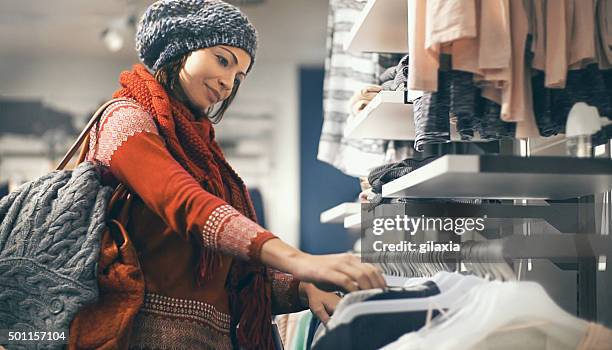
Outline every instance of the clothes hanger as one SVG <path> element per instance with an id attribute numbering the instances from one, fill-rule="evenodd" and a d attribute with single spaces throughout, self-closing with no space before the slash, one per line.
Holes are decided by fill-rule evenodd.
<path id="1" fill-rule="evenodd" d="M 461 299 L 468 291 L 480 284 L 486 283 L 486 280 L 473 276 L 464 276 L 460 274 L 447 272 L 444 272 L 435 274 L 440 278 L 445 277 L 448 282 L 440 281 L 446 290 L 442 289 L 438 286 L 442 293 L 433 296 L 421 298 L 410 298 L 395 300 L 367 301 L 350 305 L 333 316 L 336 320 L 337 324 L 349 323 L 356 317 L 368 314 L 393 313 L 417 311 L 424 311 L 429 309 L 434 305 L 438 308 L 447 309 L 451 309 L 457 306 L 457 301 Z M 415 257 L 416 264 L 408 264 L 414 266 L 418 269 L 424 270 L 423 254 L 419 254 Z M 424 280 L 433 280 L 433 278 L 426 279 Z"/>

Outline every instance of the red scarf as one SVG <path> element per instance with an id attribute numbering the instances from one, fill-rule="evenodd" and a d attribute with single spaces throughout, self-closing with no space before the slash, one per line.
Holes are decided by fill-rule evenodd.
<path id="1" fill-rule="evenodd" d="M 152 115 L 155 120 L 161 135 L 164 139 L 171 154 L 207 191 L 223 199 L 239 212 L 256 222 L 256 214 L 246 188 L 242 180 L 226 161 L 214 137 L 214 130 L 211 122 L 205 118 L 204 125 L 208 130 L 207 135 L 200 135 L 192 124 L 195 119 L 190 110 L 181 102 L 169 96 L 161 84 L 147 70 L 143 65 L 136 64 L 131 71 L 123 71 L 120 76 L 121 88 L 114 93 L 113 98 L 124 97 L 133 99 Z M 226 287 L 229 293 L 233 327 L 239 319 L 240 325 L 237 334 L 239 345 L 244 348 L 265 349 L 273 348 L 271 332 L 271 289 L 265 266 L 258 264 L 246 263 L 234 259 Z M 214 251 L 200 248 L 201 256 L 197 280 L 200 284 L 217 269 L 220 256 Z"/>

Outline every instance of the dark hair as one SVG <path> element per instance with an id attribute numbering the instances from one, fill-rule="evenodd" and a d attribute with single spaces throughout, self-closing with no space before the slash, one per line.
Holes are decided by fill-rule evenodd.
<path id="1" fill-rule="evenodd" d="M 179 58 L 168 63 L 161 67 L 155 72 L 154 77 L 164 88 L 170 95 L 188 106 L 197 118 L 201 114 L 190 102 L 183 90 L 179 82 L 179 74 L 185 63 L 190 53 L 188 53 Z M 205 116 L 214 123 L 220 122 L 223 116 L 235 97 L 239 88 L 239 84 L 234 84 L 232 91 L 229 97 L 222 101 L 221 105 L 214 114 L 208 114 L 212 111 L 206 113 Z"/>

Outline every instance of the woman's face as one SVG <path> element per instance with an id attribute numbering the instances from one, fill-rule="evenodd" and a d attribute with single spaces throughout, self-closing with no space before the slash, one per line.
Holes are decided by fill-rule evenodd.
<path id="1" fill-rule="evenodd" d="M 233 87 L 245 78 L 247 70 L 251 62 L 249 54 L 243 49 L 225 45 L 218 45 L 209 48 L 205 48 L 192 52 L 186 60 L 184 66 L 179 73 L 179 81 L 182 89 L 193 106 L 202 111 L 206 111 L 210 107 L 228 98 L 231 94 Z"/>

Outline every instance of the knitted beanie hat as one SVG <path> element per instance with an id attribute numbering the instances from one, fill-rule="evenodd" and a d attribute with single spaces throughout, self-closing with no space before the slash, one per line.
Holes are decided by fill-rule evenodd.
<path id="1" fill-rule="evenodd" d="M 218 45 L 226 45 L 244 49 L 251 57 L 250 70 L 254 62 L 258 39 L 256 30 L 243 13 L 236 7 L 220 0 L 158 0 L 147 9 L 139 23 L 136 35 L 136 49 L 142 62 L 151 70 L 156 71 L 165 64 L 189 52 Z"/>

